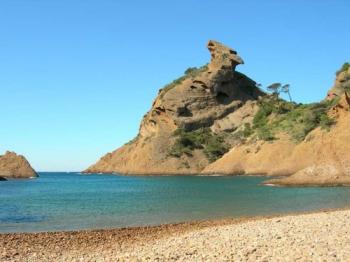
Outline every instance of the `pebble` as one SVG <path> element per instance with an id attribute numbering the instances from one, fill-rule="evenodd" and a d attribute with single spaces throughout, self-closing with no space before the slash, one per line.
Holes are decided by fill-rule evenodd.
<path id="1" fill-rule="evenodd" d="M 132 229 L 95 231 L 28 234 L 0 234 L 0 261 L 123 261 L 350 261 L 350 210 L 336 211 L 297 215 L 289 215 L 284 217 L 249 220 L 243 222 L 221 223 L 213 223 L 206 226 L 199 226 L 163 225 L 165 226 Z"/>

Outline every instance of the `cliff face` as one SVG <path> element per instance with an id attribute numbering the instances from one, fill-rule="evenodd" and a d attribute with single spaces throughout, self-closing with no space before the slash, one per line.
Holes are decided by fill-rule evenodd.
<path id="1" fill-rule="evenodd" d="M 345 63 L 342 67 L 337 73 L 336 79 L 334 84 L 327 94 L 327 99 L 331 99 L 339 97 L 344 94 L 345 91 L 349 92 L 350 90 L 350 65 L 347 63 Z"/>
<path id="2" fill-rule="evenodd" d="M 190 68 L 186 70 L 185 75 L 159 90 L 159 94 L 153 103 L 151 110 L 145 115 L 140 126 L 139 134 L 135 139 L 117 150 L 104 156 L 95 164 L 88 168 L 85 172 L 117 172 L 127 174 L 185 174 L 198 173 L 209 164 L 208 153 L 208 146 L 194 145 L 191 152 L 181 152 L 175 153 L 174 145 L 177 139 L 173 131 L 182 130 L 189 132 L 196 130 L 205 130 L 205 136 L 214 140 L 217 133 L 237 129 L 242 123 L 251 121 L 257 109 L 256 101 L 262 93 L 256 86 L 254 81 L 242 74 L 235 71 L 236 66 L 243 63 L 237 52 L 215 41 L 209 41 L 207 47 L 211 55 L 210 63 L 200 68 Z M 185 144 L 184 149 L 191 146 Z"/>
<path id="3" fill-rule="evenodd" d="M 334 85 L 329 91 L 325 100 L 315 105 L 330 104 L 325 108 L 323 117 L 328 117 L 328 128 L 322 128 L 322 125 L 317 126 L 303 137 L 300 141 L 296 142 L 292 139 L 293 132 L 280 132 L 277 139 L 270 141 L 256 140 L 233 147 L 230 151 L 217 161 L 207 166 L 202 172 L 206 174 L 218 173 L 227 174 L 268 175 L 272 176 L 276 175 L 287 176 L 282 178 L 272 179 L 265 183 L 270 184 L 289 186 L 310 186 L 314 185 L 325 186 L 350 185 L 350 99 L 347 92 L 350 90 L 350 69 L 343 66 L 342 70 L 338 71 Z M 312 121 L 315 117 L 309 116 L 309 118 L 300 118 L 303 122 Z M 291 111 L 292 115 L 300 113 L 298 108 Z M 286 123 L 282 121 L 277 123 L 282 126 Z M 298 120 L 293 124 L 298 125 Z M 312 111 L 313 114 L 319 111 Z M 272 117 L 277 118 L 277 114 Z"/>
<path id="4" fill-rule="evenodd" d="M 243 144 L 233 148 L 219 160 L 208 166 L 201 173 L 245 174 L 252 175 L 288 175 L 288 177 L 267 181 L 268 184 L 291 185 L 339 185 L 350 184 L 350 111 L 349 100 L 344 93 L 340 101 L 330 109 L 328 113 L 336 122 L 328 132 L 318 128 L 309 133 L 305 139 L 299 143 L 295 143 L 289 136 L 283 135 L 277 140 L 271 142 L 261 141 L 254 143 Z"/>
<path id="5" fill-rule="evenodd" d="M 5 155 L 0 156 L 0 177 L 5 178 L 26 178 L 37 177 L 37 174 L 26 159 L 24 157 L 13 152 L 6 152 Z"/>
<path id="6" fill-rule="evenodd" d="M 95 164 L 88 168 L 85 172 L 115 172 L 125 174 L 208 174 L 285 176 L 284 178 L 272 179 L 266 183 L 284 185 L 339 185 L 350 184 L 350 99 L 347 94 L 350 90 L 350 68 L 346 63 L 339 72 L 334 85 L 329 91 L 325 100 L 317 103 L 303 105 L 285 101 L 274 95 L 270 95 L 261 91 L 253 80 L 235 70 L 236 66 L 244 63 L 235 51 L 215 41 L 209 41 L 208 46 L 211 56 L 210 63 L 200 68 L 189 68 L 182 77 L 161 89 L 150 110 L 144 117 L 137 137 L 117 150 L 104 156 Z"/>
<path id="7" fill-rule="evenodd" d="M 284 178 L 272 179 L 265 183 L 272 184 L 289 186 L 292 185 L 298 185 L 311 186 L 315 185 L 324 186 L 329 186 L 350 185 L 350 154 L 349 156 L 350 145 L 349 141 L 350 137 L 350 112 L 349 99 L 346 99 L 346 95 L 342 95 L 341 103 L 332 109 L 332 113 L 336 114 L 337 123 L 329 133 L 315 132 L 314 137 L 309 143 L 304 143 L 300 145 L 293 150 L 293 156 L 289 158 L 290 161 L 294 161 L 294 163 L 303 163 L 296 165 L 300 168 L 294 168 L 292 175 Z M 300 152 L 299 155 L 295 153 Z"/>

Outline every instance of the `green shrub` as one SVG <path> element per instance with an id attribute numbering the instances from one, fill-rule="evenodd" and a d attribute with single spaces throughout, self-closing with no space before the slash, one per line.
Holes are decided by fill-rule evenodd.
<path id="1" fill-rule="evenodd" d="M 226 144 L 222 135 L 216 134 L 212 132 L 209 128 L 202 128 L 192 131 L 187 131 L 183 129 L 179 129 L 174 132 L 176 139 L 173 145 L 170 149 L 168 155 L 174 157 L 180 157 L 185 154 L 185 155 L 192 156 L 193 150 L 198 149 L 202 149 L 209 161 L 214 161 L 220 157 L 227 152 L 229 148 Z"/>
<path id="2" fill-rule="evenodd" d="M 274 134 L 282 131 L 287 133 L 297 142 L 304 140 L 307 135 L 313 130 L 318 127 L 328 130 L 334 124 L 334 120 L 328 117 L 327 113 L 330 108 L 338 102 L 338 100 L 324 101 L 319 103 L 305 104 L 296 104 L 271 97 L 267 97 L 260 101 L 259 105 L 260 107 L 253 120 L 252 134 L 255 133 L 258 139 L 266 140 L 268 141 L 274 139 Z"/>
<path id="3" fill-rule="evenodd" d="M 201 73 L 207 70 L 208 68 L 207 64 L 199 68 L 195 67 L 191 67 L 187 69 L 184 73 L 184 75 L 174 80 L 170 83 L 166 85 L 161 89 L 159 91 L 161 99 L 169 90 L 180 84 L 185 80 L 189 78 L 194 78 L 200 74 Z"/>
<path id="4" fill-rule="evenodd" d="M 174 80 L 170 83 L 166 85 L 161 89 L 159 90 L 160 96 L 160 98 L 164 98 L 162 97 L 170 90 L 176 86 L 182 83 L 187 77 L 185 74 L 184 76 L 182 76 Z"/>
<path id="5" fill-rule="evenodd" d="M 207 158 L 210 162 L 213 162 L 222 156 L 227 152 L 228 152 L 229 148 L 224 142 L 224 141 L 219 138 L 215 136 L 213 136 L 204 147 L 204 152 Z"/>
<path id="6" fill-rule="evenodd" d="M 336 73 L 337 77 L 340 73 L 348 70 L 349 67 L 350 69 L 350 63 L 347 62 L 343 64 L 340 70 L 339 69 Z"/>
<path id="7" fill-rule="evenodd" d="M 322 129 L 324 129 L 329 130 L 331 126 L 335 124 L 335 120 L 328 117 L 328 115 L 324 114 L 320 116 L 320 119 L 319 124 Z"/>
<path id="8" fill-rule="evenodd" d="M 243 136 L 244 137 L 246 138 L 253 134 L 253 129 L 251 127 L 250 123 L 245 123 L 244 126 L 244 128 L 242 132 Z"/>
<path id="9" fill-rule="evenodd" d="M 274 111 L 274 107 L 272 103 L 266 103 L 264 102 L 260 104 L 260 107 L 258 111 L 255 115 L 253 121 L 253 127 L 256 128 L 266 126 L 268 119 L 269 115 Z"/>
<path id="10" fill-rule="evenodd" d="M 328 111 L 333 104 L 333 100 L 329 102 L 324 102 L 302 105 L 297 106 L 295 109 L 282 116 L 279 116 L 279 125 L 277 125 L 278 130 L 284 131 L 287 133 L 297 142 L 304 140 L 307 135 L 313 130 L 318 127 L 320 127 L 327 130 L 334 124 L 334 120 L 329 118 L 327 114 Z"/>
<path id="11" fill-rule="evenodd" d="M 258 129 L 257 132 L 257 137 L 262 140 L 269 141 L 271 141 L 275 139 L 268 126 L 264 126 L 264 127 Z"/>
<path id="12" fill-rule="evenodd" d="M 187 79 L 188 78 L 194 78 L 198 76 L 200 74 L 208 69 L 208 65 L 207 64 L 198 68 L 196 67 L 191 67 L 187 69 L 184 73 Z"/>

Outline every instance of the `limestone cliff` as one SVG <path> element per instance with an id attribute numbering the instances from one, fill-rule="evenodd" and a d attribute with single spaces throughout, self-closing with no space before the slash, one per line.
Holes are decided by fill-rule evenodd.
<path id="1" fill-rule="evenodd" d="M 329 186 L 350 185 L 350 123 L 350 100 L 346 92 L 341 97 L 339 103 L 332 108 L 329 113 L 336 121 L 336 125 L 327 133 L 316 130 L 312 134 L 313 138 L 296 146 L 291 150 L 291 154 L 282 161 L 280 168 L 286 168 L 287 161 L 290 161 L 289 166 L 291 176 L 277 179 L 271 179 L 265 183 L 288 186 L 298 185 L 309 186 Z M 291 168 L 293 162 L 295 168 Z"/>
<path id="2" fill-rule="evenodd" d="M 324 104 L 324 113 L 323 117 L 327 117 L 328 128 L 324 128 L 320 125 L 310 131 L 299 141 L 291 139 L 298 129 L 289 129 L 289 132 L 280 132 L 277 139 L 269 141 L 260 140 L 243 143 L 233 148 L 219 160 L 207 166 L 202 172 L 207 174 L 216 173 L 226 174 L 269 175 L 285 176 L 287 177 L 272 179 L 265 182 L 271 184 L 289 186 L 314 186 L 312 185 L 325 186 L 350 185 L 350 99 L 347 92 L 349 86 L 348 77 L 350 70 L 346 69 L 338 72 L 334 85 L 327 94 L 327 100 L 316 104 L 312 105 L 318 109 Z M 314 110 L 305 113 L 313 113 L 307 118 L 301 118 L 293 124 L 298 125 L 302 122 L 311 121 L 316 118 L 313 114 L 318 114 L 320 111 Z M 302 112 L 297 108 L 288 113 L 296 115 Z M 307 106 L 303 105 L 298 107 L 305 111 Z M 286 123 L 282 121 L 277 122 L 280 127 Z M 272 118 L 279 118 L 276 114 Z M 274 126 L 269 126 L 270 131 Z"/>
<path id="3" fill-rule="evenodd" d="M 215 41 L 209 41 L 207 46 L 211 55 L 210 63 L 200 68 L 189 68 L 183 76 L 161 89 L 150 110 L 143 118 L 137 137 L 117 150 L 104 156 L 95 164 L 88 168 L 85 172 L 115 172 L 125 174 L 205 174 L 286 176 L 268 181 L 269 184 L 290 185 L 341 185 L 350 184 L 350 116 L 348 91 L 350 91 L 350 69 L 347 63 L 338 71 L 335 83 L 328 93 L 326 99 L 318 103 L 300 104 L 279 99 L 278 93 L 268 94 L 261 91 L 253 80 L 235 70 L 237 65 L 243 64 L 243 60 L 238 56 L 237 52 Z"/>
<path id="4" fill-rule="evenodd" d="M 345 62 L 341 69 L 337 71 L 335 83 L 334 84 L 327 94 L 327 99 L 331 99 L 336 98 L 341 96 L 345 91 L 350 92 L 350 64 Z"/>
<path id="5" fill-rule="evenodd" d="M 207 47 L 211 55 L 210 63 L 200 68 L 190 68 L 186 70 L 185 75 L 161 89 L 150 110 L 143 118 L 138 135 L 135 139 L 117 150 L 104 156 L 95 164 L 88 168 L 85 172 L 115 172 L 127 174 L 185 174 L 198 173 L 209 164 L 208 154 L 206 154 L 205 148 L 198 145 L 194 147 L 191 153 L 179 153 L 176 158 L 170 152 L 176 141 L 174 131 L 179 130 L 192 131 L 206 128 L 206 136 L 214 139 L 216 134 L 224 131 L 237 129 L 244 122 L 250 122 L 257 109 L 256 101 L 263 93 L 256 87 L 256 83 L 243 74 L 235 71 L 236 66 L 243 63 L 237 52 L 216 41 L 209 41 Z"/>
<path id="6" fill-rule="evenodd" d="M 237 146 L 233 148 L 219 160 L 208 166 L 201 173 L 243 174 L 254 175 L 293 175 L 288 177 L 280 179 L 274 179 L 266 182 L 270 184 L 291 185 L 327 185 L 350 184 L 350 142 L 350 122 L 349 101 L 344 93 L 339 103 L 332 107 L 328 113 L 337 122 L 327 131 L 317 128 L 309 133 L 303 141 L 296 143 L 287 135 L 281 135 L 278 140 L 272 141 L 258 141 L 254 143 L 248 143 Z"/>
<path id="7" fill-rule="evenodd" d="M 28 178 L 37 177 L 37 173 L 34 170 L 30 165 L 28 161 L 24 157 L 13 152 L 6 152 L 4 155 L 0 156 L 0 177 L 4 179 L 9 178 Z"/>

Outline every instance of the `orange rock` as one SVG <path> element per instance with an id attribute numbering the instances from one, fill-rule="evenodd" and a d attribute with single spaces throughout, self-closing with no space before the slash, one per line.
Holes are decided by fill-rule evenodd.
<path id="1" fill-rule="evenodd" d="M 278 133 L 278 139 L 270 142 L 260 141 L 249 141 L 231 144 L 232 149 L 212 164 L 208 162 L 203 150 L 194 150 L 191 156 L 184 155 L 178 158 L 168 156 L 169 151 L 175 140 L 173 132 L 179 128 L 190 130 L 208 126 L 214 133 L 230 132 L 241 129 L 245 124 L 252 123 L 253 118 L 259 108 L 258 100 L 264 93 L 257 88 L 255 82 L 244 75 L 235 71 L 236 66 L 243 63 L 237 52 L 215 41 L 210 40 L 208 44 L 208 48 L 211 54 L 211 62 L 205 67 L 198 71 L 188 70 L 188 74 L 162 89 L 153 103 L 151 110 L 146 114 L 141 123 L 138 136 L 132 141 L 113 152 L 104 156 L 95 164 L 88 168 L 85 172 L 116 172 L 124 174 L 208 174 L 290 176 L 279 180 L 273 180 L 268 183 L 299 185 L 311 185 L 340 184 L 350 183 L 350 100 L 345 90 L 350 78 L 350 69 L 338 74 L 335 84 L 328 94 L 327 99 L 334 97 L 340 97 L 339 102 L 329 110 L 328 116 L 335 119 L 336 123 L 329 132 L 318 128 L 311 131 L 303 141 L 299 143 L 293 142 L 288 134 Z"/>
<path id="2" fill-rule="evenodd" d="M 30 165 L 28 161 L 24 157 L 13 152 L 12 152 L 7 151 L 4 155 L 0 156 L 0 177 L 7 178 L 26 178 L 37 177 L 37 173 L 34 170 Z"/>
<path id="3" fill-rule="evenodd" d="M 210 40 L 207 46 L 211 54 L 211 62 L 207 65 L 198 70 L 188 70 L 188 74 L 175 82 L 161 89 L 150 110 L 144 117 L 141 123 L 138 136 L 134 140 L 113 152 L 103 157 L 95 164 L 88 168 L 85 172 L 116 172 L 126 174 L 197 174 L 209 164 L 203 150 L 195 150 L 191 157 L 185 155 L 179 158 L 169 157 L 168 152 L 174 141 L 173 132 L 179 128 L 190 130 L 202 127 L 211 127 L 213 131 L 218 132 L 228 129 L 232 129 L 241 123 L 251 120 L 257 110 L 256 101 L 263 93 L 256 87 L 256 83 L 243 74 L 235 71 L 235 67 L 243 62 L 236 52 L 220 43 Z"/>

